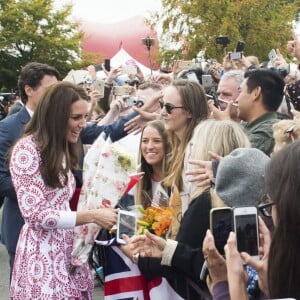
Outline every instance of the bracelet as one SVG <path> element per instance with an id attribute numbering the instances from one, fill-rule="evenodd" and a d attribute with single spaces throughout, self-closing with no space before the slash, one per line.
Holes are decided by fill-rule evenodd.
<path id="1" fill-rule="evenodd" d="M 135 264 L 138 264 L 139 254 L 140 253 L 135 253 L 137 254 L 133 254 L 131 260 L 132 258 L 132 262 Z"/>

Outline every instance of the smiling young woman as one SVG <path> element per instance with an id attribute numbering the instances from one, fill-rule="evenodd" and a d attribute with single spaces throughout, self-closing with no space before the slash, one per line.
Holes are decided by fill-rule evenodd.
<path id="1" fill-rule="evenodd" d="M 72 171 L 78 168 L 78 147 L 77 140 L 82 129 L 86 126 L 87 104 L 87 96 L 82 88 L 71 83 L 59 82 L 48 88 L 42 97 L 32 118 L 25 130 L 24 135 L 13 147 L 10 162 L 10 171 L 20 210 L 25 223 L 22 228 L 17 247 L 11 284 L 10 295 L 13 299 L 27 300 L 35 298 L 44 299 L 92 299 L 93 278 L 87 263 L 78 269 L 74 275 L 69 273 L 74 230 L 75 226 L 91 223 L 96 223 L 100 226 L 109 229 L 117 222 L 117 210 L 110 208 L 104 208 L 78 212 L 70 210 L 69 202 L 75 191 L 75 181 Z"/>
<path id="2" fill-rule="evenodd" d="M 160 181 L 164 178 L 166 174 L 167 164 L 167 156 L 170 151 L 170 146 L 167 132 L 162 121 L 156 120 L 147 123 L 142 132 L 140 144 L 139 161 L 141 164 L 141 171 L 145 173 L 143 177 L 139 182 L 137 186 L 137 191 L 135 197 L 135 203 L 140 204 L 145 208 L 151 205 L 151 201 L 155 194 L 156 190 L 160 184 Z M 146 197 L 145 192 L 147 195 Z"/>

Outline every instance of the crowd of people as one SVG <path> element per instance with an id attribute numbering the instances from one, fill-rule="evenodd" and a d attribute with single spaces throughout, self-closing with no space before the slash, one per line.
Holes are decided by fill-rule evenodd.
<path id="1" fill-rule="evenodd" d="M 135 156 L 139 172 L 145 173 L 135 189 L 120 199 L 120 207 L 128 209 L 134 205 L 162 207 L 171 205 L 173 217 L 166 239 L 149 232 L 131 237 L 124 236 L 127 245 L 120 245 L 120 250 L 136 264 L 146 281 L 162 276 L 180 299 L 239 299 L 300 298 L 300 288 L 298 284 L 300 235 L 299 171 L 300 149 L 299 133 L 300 127 L 300 72 L 296 63 L 288 63 L 278 49 L 275 57 L 267 63 L 259 63 L 257 57 L 249 56 L 231 60 L 229 52 L 221 63 L 211 59 L 205 66 L 201 64 L 185 69 L 179 61 L 175 62 L 171 73 L 159 72 L 147 77 L 133 61 L 126 62 L 127 76 L 122 75 L 122 67 L 104 69 L 106 78 L 99 78 L 94 66 L 88 66 L 89 76 L 79 83 L 60 81 L 60 74 L 54 67 L 38 62 L 28 62 L 19 73 L 18 84 L 20 99 L 12 106 L 8 116 L 0 121 L 0 203 L 3 207 L 1 233 L 1 241 L 8 251 L 10 268 L 10 297 L 14 299 L 92 299 L 94 276 L 90 266 L 86 263 L 70 272 L 74 228 L 91 222 L 108 231 L 116 225 L 119 208 L 107 206 L 89 210 L 76 210 L 77 196 L 83 184 L 83 162 L 90 145 L 103 133 L 119 146 Z M 247 253 L 238 251 L 235 232 L 230 232 L 223 254 L 218 251 L 210 227 L 210 212 L 213 208 L 255 206 L 259 213 L 260 259 L 256 260 Z M 296 36 L 287 44 L 291 55 L 300 63 L 300 38 Z M 204 278 L 199 278 L 204 265 L 209 274 Z"/>

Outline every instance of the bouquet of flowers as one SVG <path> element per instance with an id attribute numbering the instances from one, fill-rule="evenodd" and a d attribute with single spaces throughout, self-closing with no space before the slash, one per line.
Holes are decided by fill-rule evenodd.
<path id="1" fill-rule="evenodd" d="M 149 203 L 149 207 L 144 209 L 140 204 L 136 207 L 138 211 L 138 234 L 143 234 L 147 230 L 159 236 L 167 237 L 166 236 L 171 225 L 173 212 L 173 208 L 169 204 L 169 197 L 167 193 L 160 184 L 156 190 L 153 196 L 153 200 L 144 190 L 143 196 Z"/>
<path id="2" fill-rule="evenodd" d="M 135 161 L 132 155 L 124 152 L 109 140 L 105 140 L 102 134 L 91 147 L 85 156 L 83 170 L 83 184 L 80 195 L 77 210 L 97 209 L 106 204 L 110 204 L 113 208 L 128 189 L 129 184 L 131 187 L 138 181 L 135 175 L 131 178 L 130 174 L 135 171 Z M 97 224 L 90 223 L 82 226 L 77 226 L 74 231 L 74 238 L 71 262 L 73 266 L 71 271 L 75 271 L 75 268 L 87 262 L 88 258 L 96 237 L 101 229 Z"/>
<path id="3" fill-rule="evenodd" d="M 171 207 L 162 207 L 150 206 L 145 209 L 141 208 L 143 207 L 138 207 L 138 208 L 142 215 L 140 219 L 138 221 L 138 234 L 142 234 L 147 230 L 159 236 L 165 236 L 171 224 L 173 212 L 173 208 Z"/>

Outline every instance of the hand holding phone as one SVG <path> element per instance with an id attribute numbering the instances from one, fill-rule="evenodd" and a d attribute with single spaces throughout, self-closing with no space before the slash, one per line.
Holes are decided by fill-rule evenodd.
<path id="1" fill-rule="evenodd" d="M 118 216 L 117 229 L 117 234 L 116 239 L 118 243 L 122 244 L 126 244 L 127 243 L 123 240 L 122 235 L 125 234 L 129 237 L 131 237 L 136 234 L 137 230 L 137 221 L 136 214 L 132 212 L 124 210 L 119 210 Z"/>

